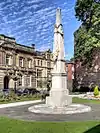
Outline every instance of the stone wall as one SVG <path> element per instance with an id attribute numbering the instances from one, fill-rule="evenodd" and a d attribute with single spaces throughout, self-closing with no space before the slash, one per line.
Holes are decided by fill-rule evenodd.
<path id="1" fill-rule="evenodd" d="M 91 60 L 89 65 L 89 62 L 85 63 L 81 60 L 80 62 L 80 60 L 76 60 L 75 63 L 74 70 L 75 68 L 74 77 L 74 90 L 81 89 L 80 91 L 88 91 L 96 85 L 98 85 L 100 88 L 100 48 L 97 48 L 93 49 L 93 50 L 91 54 L 91 59 L 93 60 Z M 90 60 L 88 59 L 87 59 L 88 61 Z"/>

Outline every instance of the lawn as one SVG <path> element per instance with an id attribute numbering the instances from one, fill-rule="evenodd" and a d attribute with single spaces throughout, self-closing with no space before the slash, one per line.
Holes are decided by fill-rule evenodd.
<path id="1" fill-rule="evenodd" d="M 0 104 L 9 103 L 17 102 L 26 101 L 37 100 L 41 99 L 40 96 L 36 96 L 32 95 L 34 96 L 25 96 L 19 97 L 19 99 L 14 100 L 13 98 L 12 100 L 10 99 L 11 100 L 7 99 L 3 100 L 4 99 L 0 99 Z M 92 100 L 79 98 L 77 97 L 73 97 L 72 102 L 74 103 L 78 103 L 82 104 L 87 103 L 100 104 L 100 100 Z"/>
<path id="2" fill-rule="evenodd" d="M 73 103 L 78 103 L 82 104 L 87 103 L 100 104 L 100 100 L 96 100 L 84 99 L 76 97 L 75 96 L 72 100 Z"/>
<path id="3" fill-rule="evenodd" d="M 31 122 L 18 120 L 6 118 L 7 117 L 0 117 L 0 133 L 100 133 L 100 121 L 91 121 L 75 122 Z M 81 104 L 87 103 L 91 103 L 100 104 L 100 101 L 96 100 L 88 100 L 77 98 L 74 97 L 73 99 L 73 103 L 83 103 Z M 26 97 L 25 99 L 25 97 L 21 100 L 35 100 L 35 98 L 33 97 Z"/>
<path id="4" fill-rule="evenodd" d="M 0 98 L 0 104 L 9 103 L 19 102 L 26 101 L 39 100 L 41 98 L 38 96 L 32 95 L 34 96 L 22 96 L 10 99 L 5 98 L 7 99 Z"/>
<path id="5" fill-rule="evenodd" d="M 0 117 L 0 133 L 100 133 L 100 123 L 99 121 L 95 121 L 79 122 L 57 122 L 59 123 L 51 122 L 30 122 L 18 120 L 11 119 L 4 117 Z"/>

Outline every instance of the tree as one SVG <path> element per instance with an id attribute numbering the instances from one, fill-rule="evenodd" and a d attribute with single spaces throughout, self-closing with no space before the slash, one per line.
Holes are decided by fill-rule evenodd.
<path id="1" fill-rule="evenodd" d="M 91 51 L 96 47 L 100 47 L 100 11 L 99 13 L 100 9 L 100 1 L 98 0 L 77 0 L 75 7 L 75 13 L 76 13 L 75 15 L 78 20 L 82 22 L 82 23 L 78 30 L 74 33 L 75 43 L 75 59 L 79 58 L 82 59 L 86 59 L 88 55 L 91 59 Z"/>
<path id="2" fill-rule="evenodd" d="M 92 22 L 93 17 L 95 14 L 96 13 L 100 10 L 97 11 L 98 6 L 100 9 L 100 4 L 99 6 L 100 2 L 99 0 L 77 0 L 75 7 L 75 10 L 76 14 L 75 15 L 78 19 L 79 20 L 83 21 L 82 22 L 90 25 Z M 99 17 L 98 14 L 97 16 Z"/>

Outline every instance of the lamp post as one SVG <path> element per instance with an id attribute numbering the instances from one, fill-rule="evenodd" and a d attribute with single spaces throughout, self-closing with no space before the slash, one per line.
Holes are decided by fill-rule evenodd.
<path id="1" fill-rule="evenodd" d="M 10 75 L 11 75 L 12 80 L 13 78 L 14 84 L 14 91 L 16 94 L 16 84 L 19 78 L 20 78 L 20 74 L 16 68 L 14 67 Z"/>
<path id="2" fill-rule="evenodd" d="M 48 75 L 47 84 L 47 91 L 50 91 L 51 85 L 51 74 Z"/>
<path id="3" fill-rule="evenodd" d="M 15 75 L 14 79 L 13 77 L 14 83 L 14 91 L 16 94 L 16 85 L 17 81 L 19 78 Z"/>

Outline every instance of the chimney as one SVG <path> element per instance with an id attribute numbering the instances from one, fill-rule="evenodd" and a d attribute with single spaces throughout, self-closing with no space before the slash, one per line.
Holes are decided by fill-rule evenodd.
<path id="1" fill-rule="evenodd" d="M 35 44 L 31 44 L 32 48 L 35 49 Z"/>

